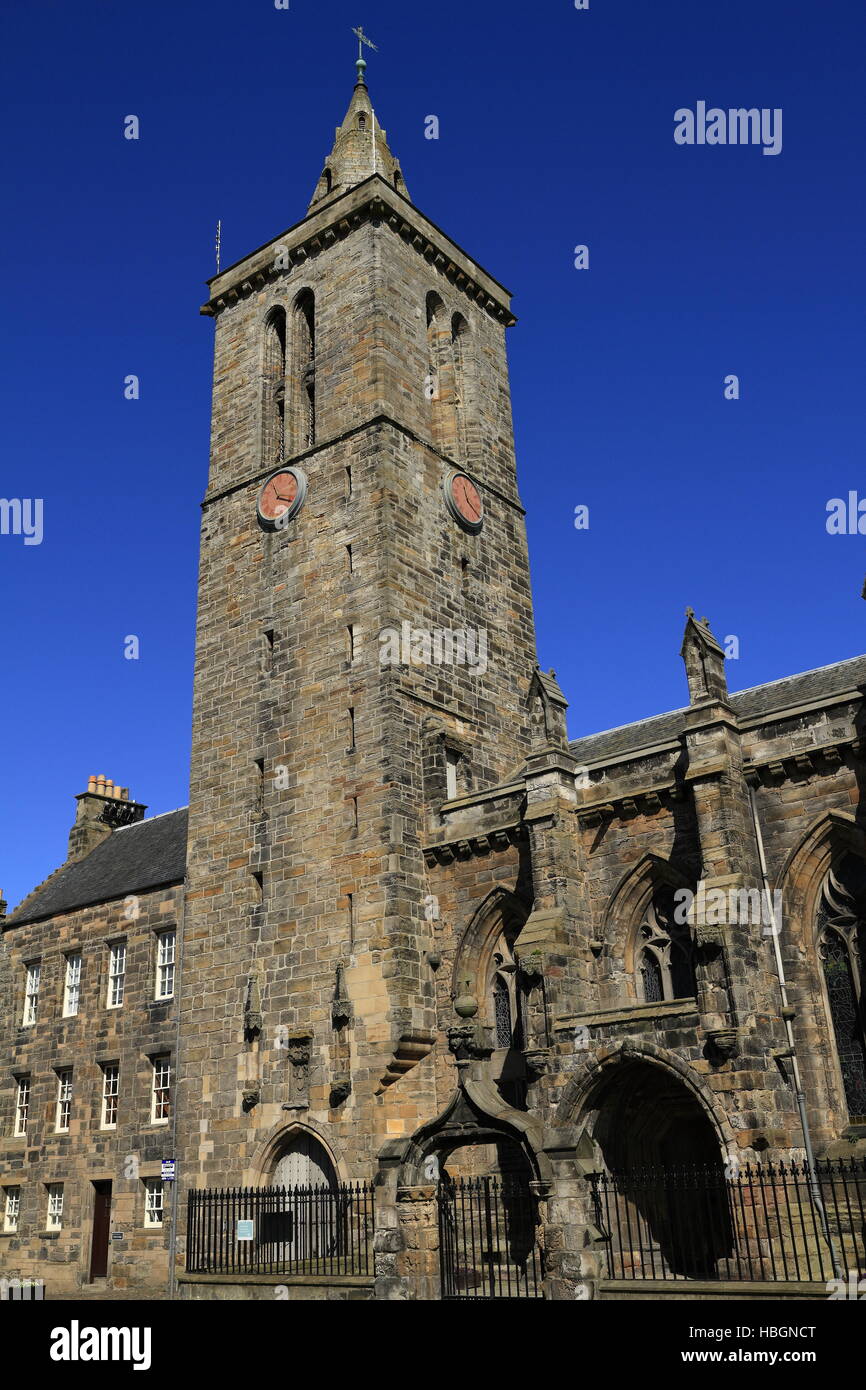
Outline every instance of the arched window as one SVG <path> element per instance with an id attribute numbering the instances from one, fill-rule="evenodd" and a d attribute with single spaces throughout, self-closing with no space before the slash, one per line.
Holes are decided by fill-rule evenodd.
<path id="1" fill-rule="evenodd" d="M 325 181 L 325 191 L 329 194 L 332 190 L 333 178 L 331 168 L 326 166 L 323 172 L 323 176 Z"/>
<path id="2" fill-rule="evenodd" d="M 262 437 L 263 460 L 268 464 L 281 462 L 284 456 L 285 443 L 286 312 L 282 307 L 276 307 L 269 313 L 265 326 L 265 337 L 263 371 Z"/>
<path id="3" fill-rule="evenodd" d="M 296 299 L 293 311 L 292 330 L 294 417 L 294 437 L 297 451 L 313 446 L 316 441 L 316 377 L 315 302 L 313 292 L 305 289 Z"/>
<path id="4" fill-rule="evenodd" d="M 823 886 L 817 913 L 817 948 L 825 985 L 830 1019 L 849 1117 L 854 1122 L 866 1122 L 866 1029 L 864 1025 L 863 958 L 866 947 L 866 863 L 847 854 L 829 872 Z"/>
<path id="5" fill-rule="evenodd" d="M 395 188 L 398 192 L 402 190 L 403 182 L 401 174 L 399 170 L 395 170 L 393 179 Z"/>
<path id="6" fill-rule="evenodd" d="M 491 959 L 490 977 L 488 993 L 494 1045 L 498 1049 L 522 1047 L 522 1036 L 516 966 L 510 942 L 503 930 L 495 943 Z"/>
<path id="7" fill-rule="evenodd" d="M 361 112 L 358 116 L 358 128 L 362 130 L 366 129 L 366 117 L 365 113 Z"/>
<path id="8" fill-rule="evenodd" d="M 441 344 L 442 322 L 444 314 L 444 306 L 439 296 L 431 292 L 426 297 L 427 357 L 428 372 L 425 384 L 425 393 L 428 400 L 432 402 L 434 421 L 437 417 L 437 404 L 441 398 Z"/>
<path id="9" fill-rule="evenodd" d="M 425 385 L 427 398 L 431 404 L 432 441 L 451 457 L 457 454 L 457 416 L 455 396 L 455 365 L 452 332 L 445 306 L 438 294 L 430 292 L 426 301 L 428 360 L 428 373 Z"/>
<path id="10" fill-rule="evenodd" d="M 692 941 L 687 924 L 680 925 L 674 918 L 672 894 L 660 893 L 655 895 L 648 907 L 637 933 L 636 964 L 639 992 L 644 1003 L 652 1003 L 675 999 L 694 997 L 696 990 Z"/>
<path id="11" fill-rule="evenodd" d="M 454 405 L 456 413 L 458 455 L 463 462 L 467 462 L 467 435 L 469 390 L 468 377 L 468 323 L 460 314 L 454 314 L 451 323 L 451 346 L 453 365 L 454 393 Z"/>

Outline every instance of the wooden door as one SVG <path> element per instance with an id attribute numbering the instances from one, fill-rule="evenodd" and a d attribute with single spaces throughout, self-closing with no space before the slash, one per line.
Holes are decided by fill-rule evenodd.
<path id="1" fill-rule="evenodd" d="M 95 1192 L 94 1201 L 90 1274 L 90 1281 L 107 1276 L 112 1193 L 112 1183 L 108 1181 L 93 1182 Z"/>

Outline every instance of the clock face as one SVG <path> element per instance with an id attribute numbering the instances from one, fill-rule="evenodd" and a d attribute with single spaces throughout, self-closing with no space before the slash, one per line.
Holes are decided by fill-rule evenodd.
<path id="1" fill-rule="evenodd" d="M 484 508 L 478 488 L 467 474 L 456 471 L 445 480 L 445 496 L 449 511 L 463 528 L 472 533 L 477 533 L 481 530 L 484 519 Z"/>
<path id="2" fill-rule="evenodd" d="M 306 477 L 300 468 L 289 468 L 275 473 L 265 483 L 259 493 L 256 506 L 259 523 L 264 530 L 277 530 L 285 528 L 301 509 L 306 495 L 307 486 Z"/>

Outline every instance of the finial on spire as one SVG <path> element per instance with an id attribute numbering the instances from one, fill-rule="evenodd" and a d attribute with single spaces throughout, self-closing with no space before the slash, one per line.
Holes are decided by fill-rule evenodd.
<path id="1" fill-rule="evenodd" d="M 358 59 L 356 60 L 357 78 L 358 85 L 365 85 L 365 72 L 367 64 L 363 57 L 362 46 L 366 45 L 374 51 L 378 51 L 377 46 L 364 34 L 362 25 L 352 29 L 353 34 L 358 38 Z"/>

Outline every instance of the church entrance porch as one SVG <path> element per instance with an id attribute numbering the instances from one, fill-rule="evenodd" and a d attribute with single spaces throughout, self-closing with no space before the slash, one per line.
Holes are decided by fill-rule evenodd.
<path id="1" fill-rule="evenodd" d="M 641 1059 L 620 1061 L 598 1088 L 588 1108 L 592 1111 L 591 1132 L 603 1170 L 594 1176 L 593 1200 L 596 1223 L 604 1233 L 609 1274 L 615 1265 L 620 1277 L 654 1277 L 648 1270 L 659 1266 L 675 1277 L 706 1277 L 732 1250 L 732 1226 L 725 1185 L 725 1168 L 716 1132 L 702 1105 L 678 1077 L 661 1067 Z"/>
<path id="2" fill-rule="evenodd" d="M 441 1298 L 445 1300 L 470 1300 L 541 1298 L 544 1272 L 539 1201 L 530 1166 L 517 1144 L 507 1144 L 462 1147 L 450 1155 L 441 1173 L 437 1193 Z"/>
<path id="3" fill-rule="evenodd" d="M 717 1123 L 695 1088 L 665 1066 L 642 1057 L 626 1054 L 605 1069 L 584 1103 L 585 1138 L 595 1152 L 584 1169 L 591 1196 L 590 1220 L 602 1279 L 624 1283 L 811 1283 L 831 1279 L 846 1262 L 857 1270 L 864 1265 L 866 1170 L 862 1163 L 818 1163 L 812 1173 L 802 1162 L 748 1163 L 736 1155 L 724 1156 Z"/>

